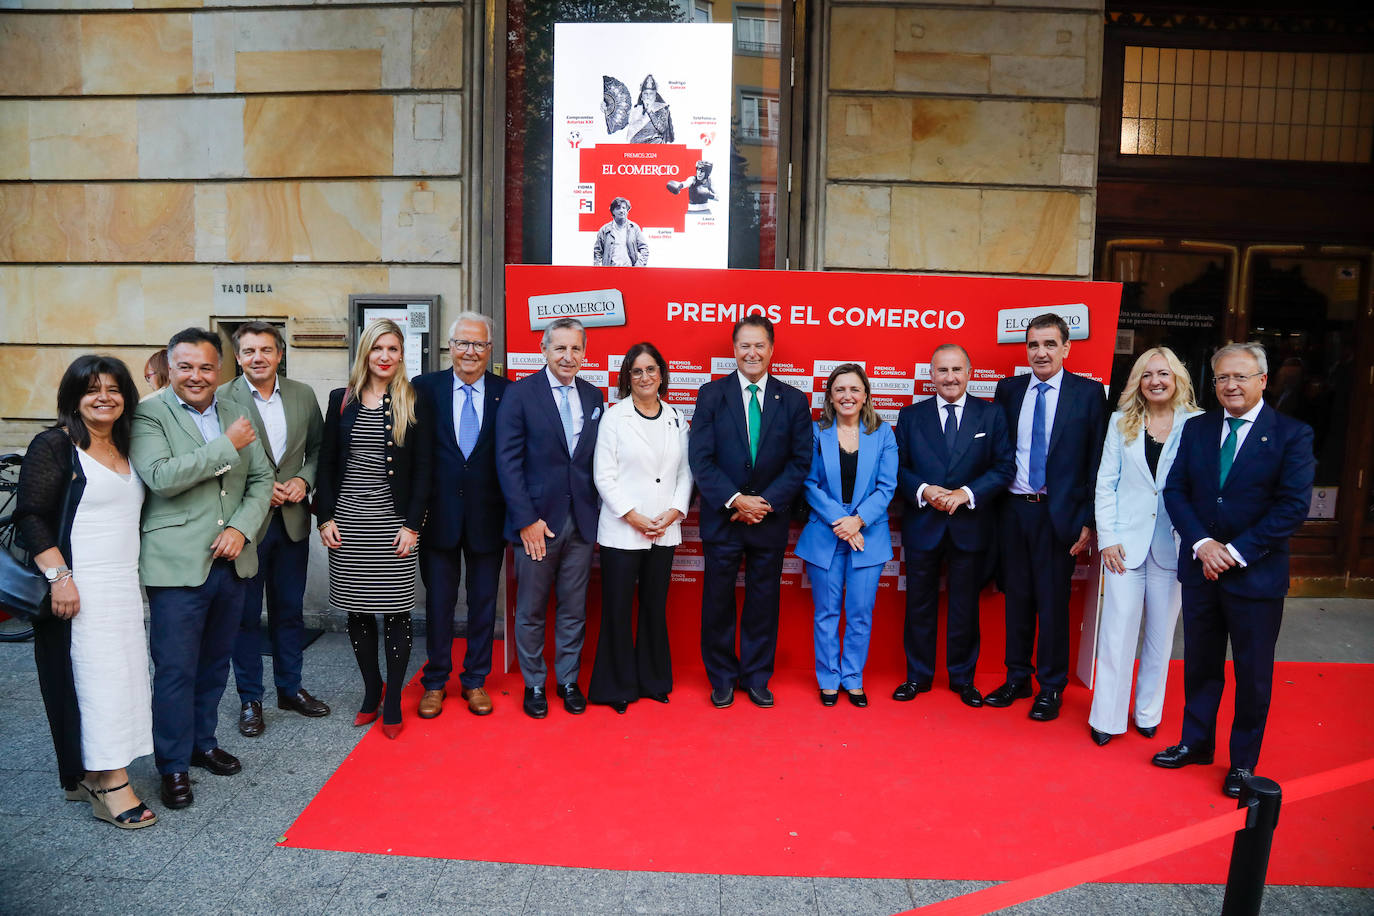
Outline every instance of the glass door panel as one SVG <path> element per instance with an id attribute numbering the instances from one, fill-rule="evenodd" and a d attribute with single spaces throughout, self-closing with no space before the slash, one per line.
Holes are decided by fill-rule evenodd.
<path id="1" fill-rule="evenodd" d="M 1114 406 L 1138 355 L 1151 347 L 1164 346 L 1174 350 L 1189 371 L 1202 406 L 1215 406 L 1215 399 L 1207 385 L 1209 356 L 1221 341 L 1236 260 L 1229 251 L 1201 252 L 1109 246 L 1106 279 L 1122 282 L 1123 290 L 1119 322 L 1117 352 L 1113 362 L 1110 397 Z"/>

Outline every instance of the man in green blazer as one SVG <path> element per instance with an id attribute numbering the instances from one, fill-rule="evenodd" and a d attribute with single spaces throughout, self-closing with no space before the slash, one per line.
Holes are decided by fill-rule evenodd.
<path id="1" fill-rule="evenodd" d="M 265 588 L 278 709 L 293 710 L 306 717 L 328 716 L 330 708 L 301 687 L 305 635 L 303 608 L 312 524 L 307 496 L 314 486 L 323 429 L 322 415 L 314 391 L 307 385 L 278 375 L 286 344 L 279 329 L 267 322 L 251 321 L 239 326 L 233 334 L 235 356 L 244 374 L 219 387 L 218 398 L 242 411 L 251 422 L 275 475 L 269 514 L 252 539 L 256 546 L 257 574 L 247 573 L 243 553 L 236 564 L 246 581 L 243 611 L 233 653 L 233 669 L 241 707 L 238 729 L 246 737 L 256 737 L 266 729 L 261 705 L 264 695 L 262 658 L 259 649 L 260 622 Z"/>
<path id="2" fill-rule="evenodd" d="M 168 346 L 170 387 L 140 403 L 134 417 L 130 460 L 147 489 L 141 520 L 140 574 L 150 603 L 150 648 L 153 661 L 153 725 L 155 761 L 162 778 L 161 798 L 168 808 L 184 808 L 193 802 L 188 766 L 199 766 L 219 775 L 232 775 L 242 769 L 238 760 L 218 746 L 215 731 L 219 703 L 226 685 L 231 651 L 242 613 L 245 575 L 256 573 L 256 546 L 248 541 L 261 530 L 271 504 L 273 472 L 250 422 L 238 406 L 216 398 L 221 353 L 218 336 L 197 327 L 174 334 Z"/>

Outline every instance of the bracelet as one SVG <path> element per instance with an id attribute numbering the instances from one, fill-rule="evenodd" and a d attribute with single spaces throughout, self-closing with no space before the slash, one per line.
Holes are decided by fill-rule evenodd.
<path id="1" fill-rule="evenodd" d="M 321 523 L 317 527 L 317 531 L 322 531 L 327 525 L 331 524 L 333 520 L 331 519 Z"/>
<path id="2" fill-rule="evenodd" d="M 73 573 L 70 570 L 54 579 L 50 584 L 50 589 L 62 582 L 73 578 Z"/>

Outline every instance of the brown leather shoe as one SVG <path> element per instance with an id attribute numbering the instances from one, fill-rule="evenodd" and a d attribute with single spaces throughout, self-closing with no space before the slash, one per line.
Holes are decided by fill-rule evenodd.
<path id="1" fill-rule="evenodd" d="M 305 689 L 301 688 L 293 695 L 278 695 L 278 709 L 291 710 L 307 717 L 324 717 L 330 715 L 330 709 L 327 704 L 308 693 Z"/>
<path id="2" fill-rule="evenodd" d="M 442 704 L 447 692 L 443 689 L 425 690 L 419 704 L 418 715 L 424 719 L 431 719 L 440 715 L 442 711 Z"/>
<path id="3" fill-rule="evenodd" d="M 193 803 L 193 794 L 189 775 L 186 771 L 162 775 L 160 795 L 164 805 L 170 809 L 179 809 L 187 807 Z"/>
<path id="4" fill-rule="evenodd" d="M 494 708 L 490 697 L 483 687 L 462 690 L 462 697 L 467 701 L 470 712 L 476 715 L 482 716 L 490 714 Z"/>
<path id="5" fill-rule="evenodd" d="M 262 734 L 265 728 L 265 722 L 263 718 L 261 702 L 252 701 L 242 704 L 238 725 L 239 733 L 246 737 L 256 737 Z"/>

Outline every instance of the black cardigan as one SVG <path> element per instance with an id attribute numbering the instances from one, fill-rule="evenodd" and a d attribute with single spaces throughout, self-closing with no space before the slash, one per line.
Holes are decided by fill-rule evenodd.
<path id="1" fill-rule="evenodd" d="M 76 447 L 64 428 L 56 427 L 42 431 L 31 441 L 21 464 L 16 499 L 15 522 L 25 548 L 35 555 L 55 546 L 59 548 L 66 563 L 72 564 L 70 534 L 58 543 L 59 531 L 70 531 L 86 482 L 84 472 L 76 454 Z M 67 504 L 67 518 L 63 518 L 64 492 L 69 480 L 72 491 Z"/>
<path id="2" fill-rule="evenodd" d="M 405 526 L 418 533 L 423 525 L 429 494 L 432 454 L 433 421 L 426 400 L 416 397 L 416 422 L 407 428 L 404 445 L 399 447 L 391 437 L 391 399 L 389 394 L 383 398 L 385 447 L 389 488 L 394 510 L 405 519 Z M 349 454 L 352 431 L 361 403 L 356 398 L 343 405 L 344 388 L 331 391 L 327 408 L 316 483 L 315 511 L 320 524 L 333 520 L 343 474 Z"/>

